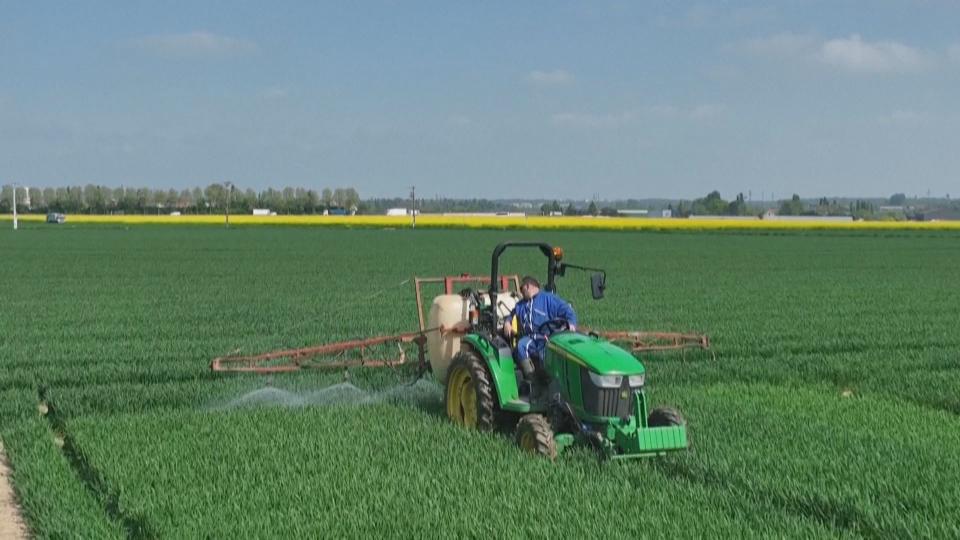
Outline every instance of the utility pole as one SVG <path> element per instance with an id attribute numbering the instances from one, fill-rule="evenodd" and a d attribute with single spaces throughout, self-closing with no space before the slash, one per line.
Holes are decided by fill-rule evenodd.
<path id="1" fill-rule="evenodd" d="M 225 220 L 225 227 L 229 229 L 229 214 L 231 201 L 231 197 L 233 189 L 233 184 L 228 181 L 225 184 L 226 191 Z"/>
<path id="2" fill-rule="evenodd" d="M 416 228 L 416 205 L 415 190 L 415 186 L 411 186 L 411 191 L 410 195 L 411 199 L 411 206 L 412 224 L 412 228 Z"/>
<path id="3" fill-rule="evenodd" d="M 17 183 L 13 183 L 12 186 L 13 196 L 12 194 L 13 224 L 13 229 L 16 230 L 18 229 L 17 204 L 16 206 L 17 201 L 17 197 L 16 193 L 18 185 Z"/>

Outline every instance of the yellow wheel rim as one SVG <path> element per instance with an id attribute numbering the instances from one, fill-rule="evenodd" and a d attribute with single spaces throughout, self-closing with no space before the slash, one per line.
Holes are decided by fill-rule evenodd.
<path id="1" fill-rule="evenodd" d="M 454 422 L 472 428 L 477 426 L 477 395 L 474 382 L 468 370 L 463 367 L 459 367 L 449 375 L 447 393 L 448 391 L 447 408 L 448 417 Z"/>
<path id="2" fill-rule="evenodd" d="M 535 438 L 531 432 L 524 432 L 521 436 L 519 445 L 521 449 L 531 451 L 535 451 L 536 449 Z"/>
<path id="3" fill-rule="evenodd" d="M 462 387 L 461 394 L 461 402 L 464 425 L 470 428 L 475 428 L 477 424 L 477 395 L 472 378 L 468 377 L 466 384 Z"/>

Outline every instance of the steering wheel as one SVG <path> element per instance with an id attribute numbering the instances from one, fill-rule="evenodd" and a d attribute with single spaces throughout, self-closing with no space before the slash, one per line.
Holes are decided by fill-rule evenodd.
<path id="1" fill-rule="evenodd" d="M 565 331 L 570 331 L 570 323 L 565 319 L 561 318 L 557 318 L 546 321 L 537 327 L 536 334 L 541 335 L 548 335 L 543 331 L 548 329 L 550 334 Z"/>

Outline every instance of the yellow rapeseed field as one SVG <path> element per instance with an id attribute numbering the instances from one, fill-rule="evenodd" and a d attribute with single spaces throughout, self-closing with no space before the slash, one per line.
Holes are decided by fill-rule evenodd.
<path id="1" fill-rule="evenodd" d="M 637 218 L 618 217 L 614 218 L 581 216 L 545 217 L 487 216 L 419 215 L 416 226 L 427 228 L 495 228 L 565 230 L 720 230 L 728 229 L 789 230 L 960 230 L 960 221 L 917 222 L 913 221 L 861 221 L 857 222 L 804 220 L 716 219 Z M 350 216 L 294 215 L 260 216 L 244 215 L 230 215 L 230 224 L 241 225 L 345 226 L 394 228 L 411 227 L 411 218 L 404 216 L 364 215 Z M 224 215 L 90 215 L 72 214 L 67 216 L 67 224 L 199 224 L 218 225 L 224 223 Z M 22 222 L 45 222 L 45 215 L 26 214 L 18 216 Z M 12 221 L 12 214 L 0 215 L 0 220 Z"/>

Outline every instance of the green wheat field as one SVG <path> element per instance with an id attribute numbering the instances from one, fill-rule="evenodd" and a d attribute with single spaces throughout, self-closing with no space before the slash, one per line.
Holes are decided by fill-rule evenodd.
<path id="1" fill-rule="evenodd" d="M 283 227 L 51 226 L 28 223 L 20 231 L 0 230 L 0 431 L 20 508 L 31 533 L 40 538 L 469 537 L 906 537 L 957 538 L 960 527 L 960 232 L 584 232 L 465 230 L 360 230 Z M 450 424 L 443 414 L 442 387 L 429 376 L 411 385 L 415 367 L 303 372 L 270 376 L 210 373 L 210 359 L 237 350 L 244 354 L 417 329 L 412 277 L 489 272 L 491 249 L 504 240 L 544 240 L 563 247 L 568 261 L 607 270 L 607 298 L 593 301 L 586 276 L 571 272 L 557 283 L 560 294 L 572 301 L 583 324 L 596 328 L 702 332 L 710 335 L 712 351 L 645 355 L 651 403 L 677 406 L 688 420 L 693 446 L 686 452 L 645 460 L 601 462 L 587 450 L 568 451 L 552 463 L 518 451 L 509 435 L 470 432 Z M 507 254 L 502 266 L 516 273 L 542 273 L 542 261 L 532 254 Z"/>

